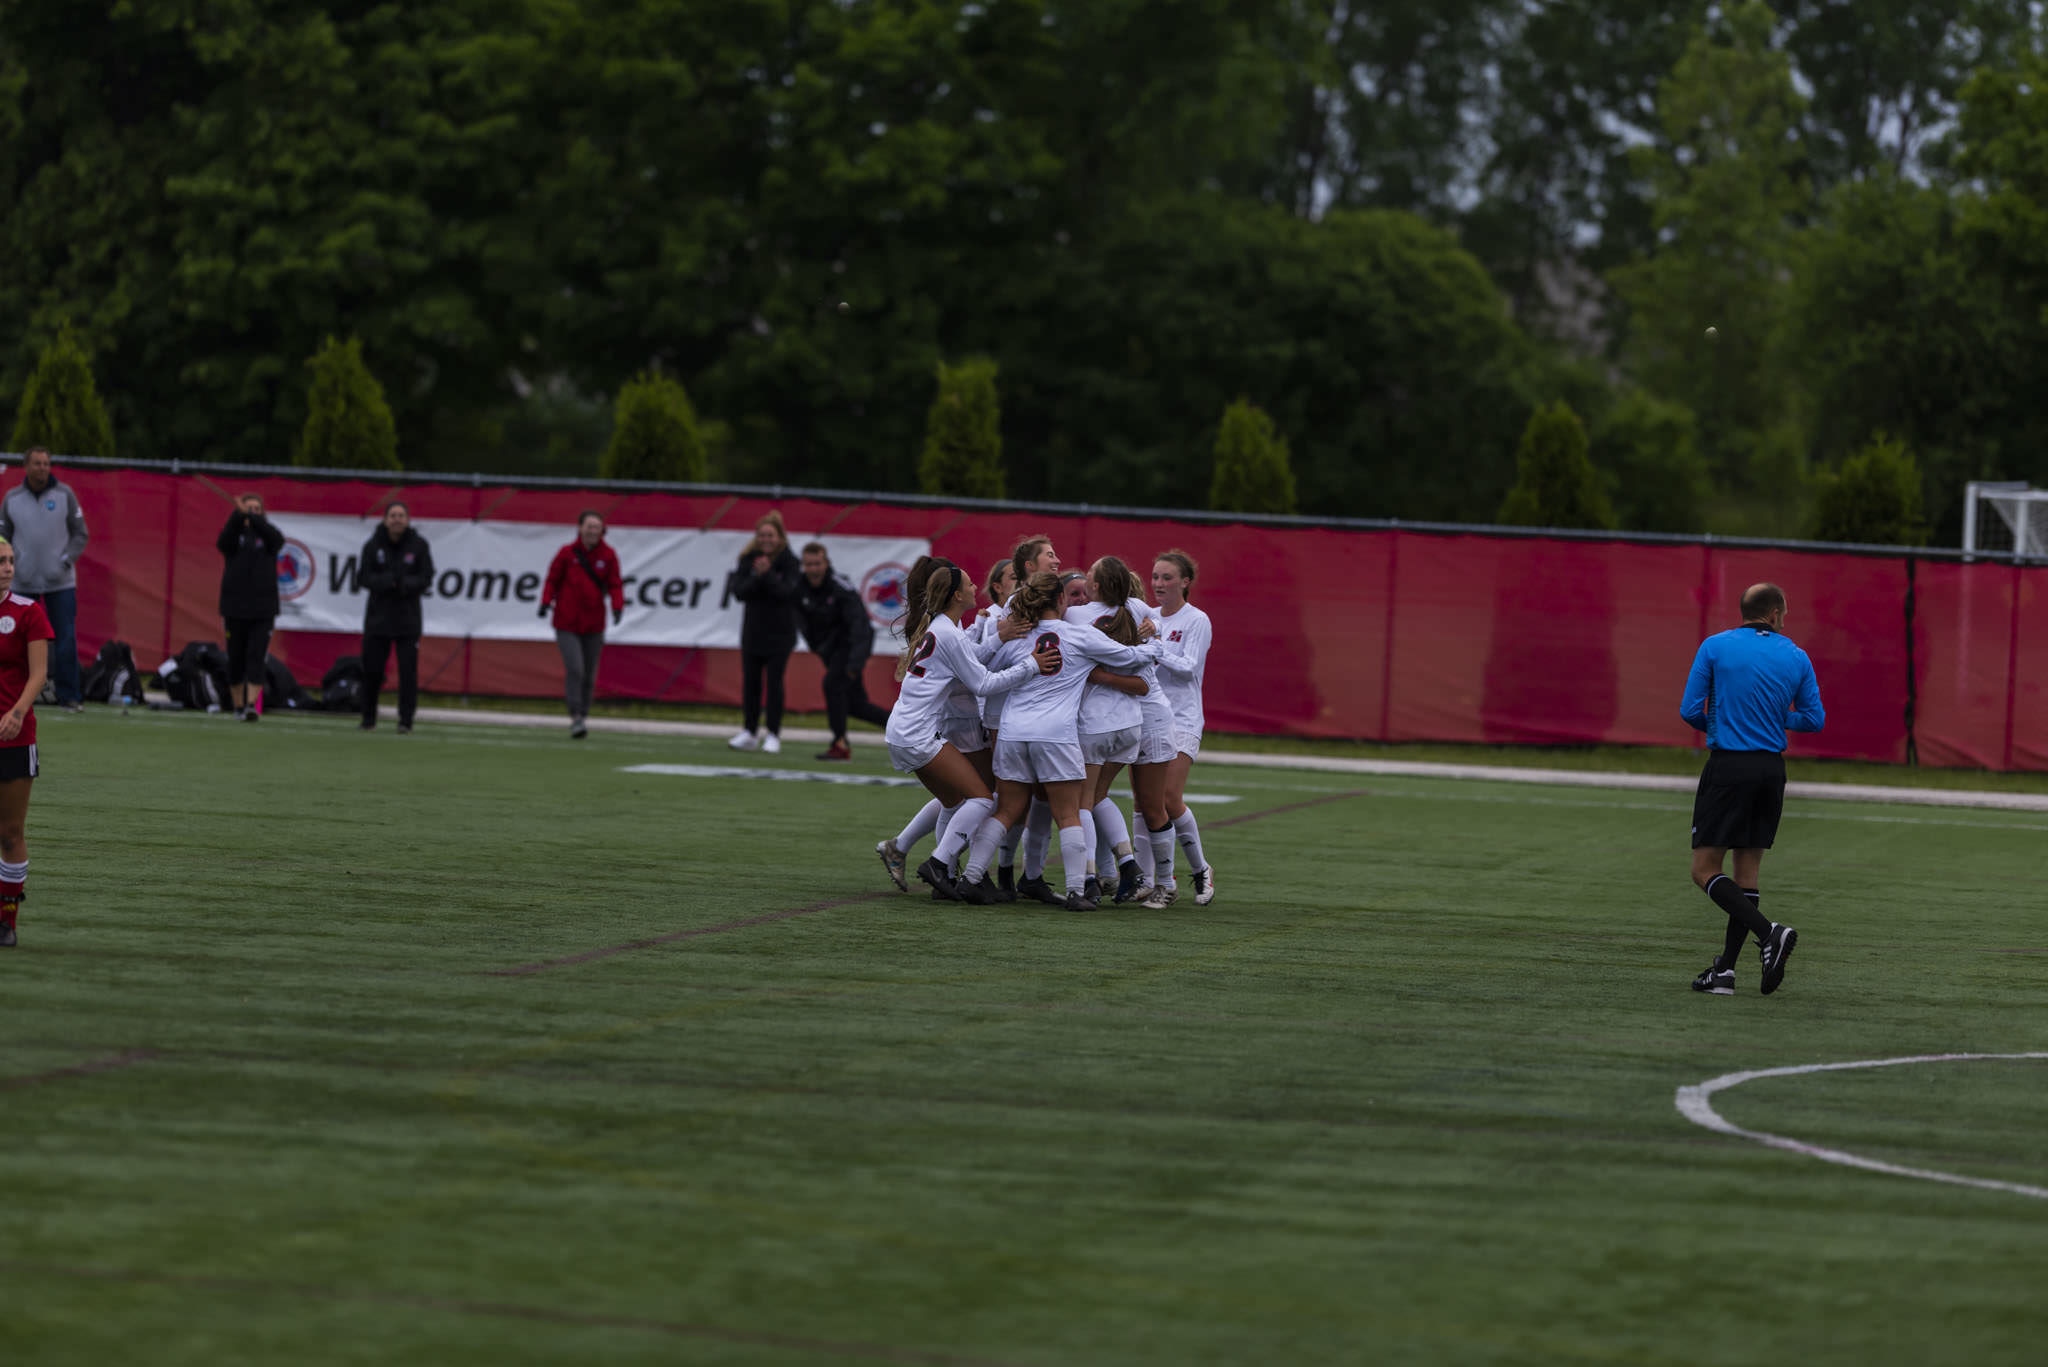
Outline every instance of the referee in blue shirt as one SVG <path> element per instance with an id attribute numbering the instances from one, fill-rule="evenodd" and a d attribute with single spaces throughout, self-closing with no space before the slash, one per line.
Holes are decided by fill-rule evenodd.
<path id="1" fill-rule="evenodd" d="M 1761 992 L 1767 995 L 1778 989 L 1798 936 L 1792 927 L 1772 922 L 1761 913 L 1759 876 L 1763 853 L 1772 846 L 1782 813 L 1785 778 L 1783 755 L 1787 732 L 1820 732 L 1825 715 L 1814 670 L 1806 653 L 1781 633 L 1787 609 L 1783 590 L 1769 583 L 1751 586 L 1741 598 L 1742 625 L 1707 638 L 1696 652 L 1681 704 L 1681 718 L 1706 735 L 1711 752 L 1697 787 L 1692 832 L 1694 882 L 1728 915 L 1723 953 L 1691 984 L 1695 991 L 1732 996 L 1735 966 L 1745 934 L 1757 937 L 1762 965 Z M 1723 871 L 1729 851 L 1734 853 L 1734 878 Z"/>

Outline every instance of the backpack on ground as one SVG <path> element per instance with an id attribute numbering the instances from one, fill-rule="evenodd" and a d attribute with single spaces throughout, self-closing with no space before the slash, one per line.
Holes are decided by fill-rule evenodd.
<path id="1" fill-rule="evenodd" d="M 274 655 L 266 655 L 262 685 L 263 710 L 290 709 L 301 709 L 309 706 L 306 692 L 299 684 L 286 665 Z"/>
<path id="2" fill-rule="evenodd" d="M 141 674 L 135 663 L 131 648 L 125 642 L 110 640 L 103 644 L 92 663 L 81 674 L 81 690 L 84 701 L 138 703 L 142 701 L 143 683 Z"/>
<path id="3" fill-rule="evenodd" d="M 321 683 L 320 704 L 327 711 L 355 711 L 360 709 L 363 693 L 364 668 L 358 655 L 344 655 L 323 675 Z"/>
<path id="4" fill-rule="evenodd" d="M 212 712 L 221 710 L 228 700 L 227 656 L 223 646 L 213 642 L 191 641 L 158 674 L 174 702 L 186 709 Z"/>

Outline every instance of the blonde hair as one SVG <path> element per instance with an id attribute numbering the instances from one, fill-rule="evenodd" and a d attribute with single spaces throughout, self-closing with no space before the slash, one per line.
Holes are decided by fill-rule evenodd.
<path id="1" fill-rule="evenodd" d="M 754 526 L 754 536 L 750 548 L 750 553 L 766 553 L 761 541 L 760 530 L 763 525 L 773 525 L 780 536 L 783 548 L 788 548 L 789 538 L 784 520 L 779 510 L 771 510 L 756 519 Z"/>
<path id="2" fill-rule="evenodd" d="M 1059 577 L 1050 571 L 1040 571 L 1023 580 L 1012 603 L 1012 612 L 1028 623 L 1035 624 L 1050 615 L 1057 615 L 1064 588 Z"/>
<path id="3" fill-rule="evenodd" d="M 933 558 L 928 566 L 921 560 L 918 567 L 926 570 L 928 577 L 925 582 L 921 601 L 917 606 L 912 630 L 906 633 L 906 648 L 899 658 L 895 674 L 899 682 L 905 678 L 936 619 L 946 614 L 952 599 L 966 581 L 965 574 L 949 561 Z"/>
<path id="4" fill-rule="evenodd" d="M 1136 646 L 1140 641 L 1139 625 L 1129 605 L 1132 598 L 1138 596 L 1142 591 L 1136 576 L 1119 557 L 1105 555 L 1091 567 L 1090 575 L 1094 582 L 1097 603 L 1115 610 L 1107 622 L 1098 621 L 1097 628 L 1123 645 Z"/>

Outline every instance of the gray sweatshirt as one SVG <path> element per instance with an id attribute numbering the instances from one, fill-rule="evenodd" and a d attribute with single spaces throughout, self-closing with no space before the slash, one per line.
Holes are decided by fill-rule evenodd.
<path id="1" fill-rule="evenodd" d="M 15 547 L 16 569 L 13 591 L 29 596 L 75 588 L 74 565 L 88 543 L 88 532 L 83 512 L 73 491 L 54 476 L 40 493 L 30 489 L 24 480 L 0 498 L 0 533 Z"/>

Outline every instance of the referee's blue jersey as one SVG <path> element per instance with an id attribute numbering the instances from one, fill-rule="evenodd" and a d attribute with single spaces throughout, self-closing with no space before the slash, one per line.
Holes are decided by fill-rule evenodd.
<path id="1" fill-rule="evenodd" d="M 1704 734 L 1714 750 L 1783 752 L 1788 731 L 1810 733 L 1822 731 L 1825 715 L 1815 673 L 1806 652 L 1767 626 L 1746 625 L 1710 636 L 1697 650 L 1681 703 L 1681 718 Z"/>

